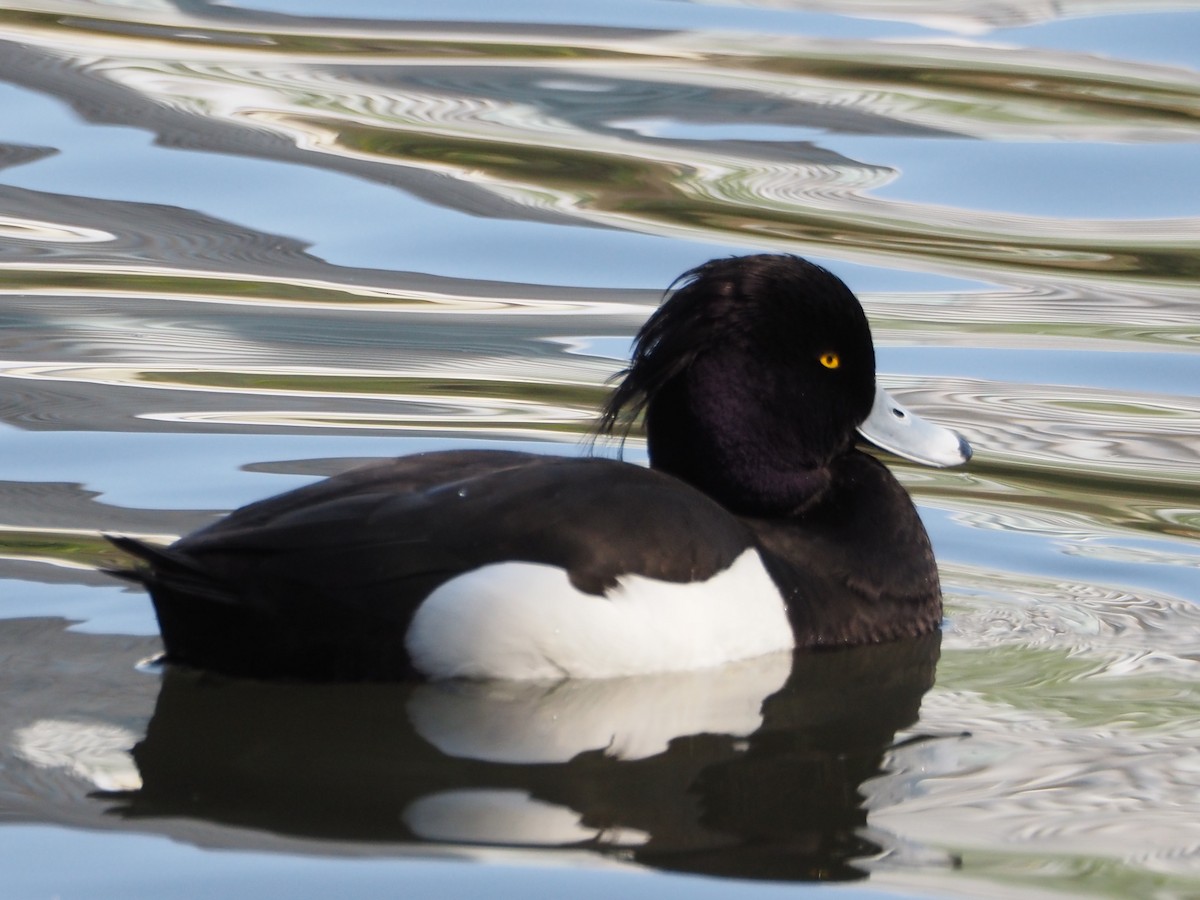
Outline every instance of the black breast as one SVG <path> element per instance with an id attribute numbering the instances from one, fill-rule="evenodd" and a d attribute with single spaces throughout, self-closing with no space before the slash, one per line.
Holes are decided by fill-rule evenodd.
<path id="1" fill-rule="evenodd" d="M 797 516 L 785 520 L 747 519 L 759 542 L 769 573 L 783 592 L 799 646 L 828 647 L 877 642 L 928 633 L 939 626 L 942 616 L 940 582 L 928 535 L 909 496 L 885 466 L 863 452 L 852 452 L 833 461 L 830 488 L 821 501 Z"/>

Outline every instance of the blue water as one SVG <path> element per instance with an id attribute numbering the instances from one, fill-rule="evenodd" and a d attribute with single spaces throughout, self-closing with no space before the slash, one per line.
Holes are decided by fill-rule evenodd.
<path id="1" fill-rule="evenodd" d="M 4 897 L 414 896 L 679 896 L 1200 896 L 1200 674 L 1200 444 L 1200 118 L 1200 10 L 1193 4 L 1054 4 L 700 3 L 639 0 L 491 5 L 462 0 L 416 9 L 370 0 L 158 5 L 28 2 L 0 19 L 0 603 L 0 867 Z M 941 646 L 779 661 L 627 683 L 322 690 L 193 679 L 152 662 L 160 644 L 148 599 L 98 570 L 120 562 L 99 537 L 108 531 L 170 539 L 237 507 L 373 458 L 461 446 L 575 454 L 636 329 L 677 274 L 713 256 L 771 250 L 800 253 L 830 267 L 862 297 L 876 337 L 880 379 L 916 411 L 965 433 L 977 454 L 968 468 L 935 472 L 888 460 L 913 495 L 934 543 L 948 609 Z M 636 434 L 624 457 L 646 461 Z"/>

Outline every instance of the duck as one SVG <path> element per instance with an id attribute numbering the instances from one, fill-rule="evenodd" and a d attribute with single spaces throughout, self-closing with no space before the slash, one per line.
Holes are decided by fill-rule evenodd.
<path id="1" fill-rule="evenodd" d="M 908 493 L 883 462 L 860 446 L 860 440 L 919 464 L 945 468 L 967 462 L 972 452 L 965 438 L 904 408 L 876 383 L 874 342 L 862 305 L 844 282 L 825 268 L 795 255 L 770 253 L 714 259 L 681 274 L 635 336 L 631 358 L 600 412 L 594 435 L 621 440 L 641 421 L 649 466 L 591 453 L 569 456 L 487 449 L 446 449 L 378 461 L 246 506 L 164 547 L 129 536 L 106 535 L 133 563 L 110 573 L 146 588 L 153 603 L 168 663 L 244 678 L 331 681 L 611 678 L 706 668 L 777 652 L 830 649 L 919 637 L 938 630 L 943 617 L 940 581 L 928 534 Z"/>

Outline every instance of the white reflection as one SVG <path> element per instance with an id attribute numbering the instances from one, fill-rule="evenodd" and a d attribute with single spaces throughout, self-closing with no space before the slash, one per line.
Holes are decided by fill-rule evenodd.
<path id="1" fill-rule="evenodd" d="M 748 736 L 762 725 L 762 702 L 782 687 L 791 671 L 791 652 L 781 652 L 705 670 L 615 679 L 577 679 L 551 683 L 503 681 L 481 682 L 444 681 L 422 685 L 409 699 L 408 716 L 418 734 L 449 756 L 515 764 L 565 762 L 583 752 L 600 750 L 613 759 L 635 760 L 663 753 L 674 738 L 703 733 Z"/>
<path id="2" fill-rule="evenodd" d="M 77 225 L 72 225 L 0 215 L 0 238 L 12 240 L 41 241 L 57 244 L 62 243 L 102 243 L 116 240 L 116 236 L 109 232 Z"/>
<path id="3" fill-rule="evenodd" d="M 643 844 L 650 836 L 631 828 L 610 832 L 582 825 L 578 813 L 566 807 L 534 799 L 525 791 L 511 790 L 463 789 L 445 791 L 425 796 L 411 803 L 402 814 L 402 821 L 418 836 L 426 840 L 542 847 L 578 843 L 603 839 L 605 843 Z"/>
<path id="4" fill-rule="evenodd" d="M 41 719 L 14 732 L 14 750 L 17 756 L 41 769 L 61 769 L 90 782 L 101 790 L 135 790 L 142 786 L 141 778 L 129 752 L 138 741 L 138 736 L 126 729 L 111 724 L 94 722 L 77 722 L 54 719 Z"/>

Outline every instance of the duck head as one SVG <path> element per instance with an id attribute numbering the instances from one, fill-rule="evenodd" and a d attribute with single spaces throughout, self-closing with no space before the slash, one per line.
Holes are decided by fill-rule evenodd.
<path id="1" fill-rule="evenodd" d="M 876 386 L 874 350 L 869 324 L 858 300 L 842 281 L 823 268 L 795 256 L 766 254 L 713 260 L 685 273 L 638 333 L 630 365 L 604 409 L 600 429 L 608 434 L 643 411 L 651 465 L 693 484 L 734 511 L 746 515 L 779 516 L 799 513 L 820 498 L 831 482 L 834 461 L 853 452 L 860 435 L 899 455 L 934 466 L 957 465 L 969 458 L 969 446 L 956 433 L 921 420 Z"/>

